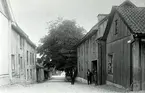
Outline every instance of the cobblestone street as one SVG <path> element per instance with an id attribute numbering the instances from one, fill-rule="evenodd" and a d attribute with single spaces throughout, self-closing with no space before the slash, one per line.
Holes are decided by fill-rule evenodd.
<path id="1" fill-rule="evenodd" d="M 77 82 L 76 81 L 74 85 L 69 84 L 71 83 L 69 82 L 65 82 L 64 80 L 64 76 L 53 76 L 52 79 L 42 83 L 35 84 L 25 85 L 26 86 L 22 85 L 12 85 L 4 86 L 0 87 L 0 93 L 104 93 L 111 92 L 109 93 L 121 92 L 125 93 L 125 91 L 121 89 L 116 88 L 116 87 L 104 85 L 102 86 L 89 85 Z M 142 93 L 144 92 L 139 92 Z"/>

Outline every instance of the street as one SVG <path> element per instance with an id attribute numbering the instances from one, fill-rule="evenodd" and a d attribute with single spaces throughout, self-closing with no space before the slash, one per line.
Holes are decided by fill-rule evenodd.
<path id="1" fill-rule="evenodd" d="M 76 81 L 74 85 L 70 85 L 72 84 L 70 82 L 66 82 L 64 78 L 64 75 L 61 75 L 57 76 L 53 76 L 52 79 L 42 83 L 32 84 L 26 85 L 22 85 L 18 84 L 5 86 L 0 87 L 0 93 L 105 93 L 109 92 L 113 93 L 118 92 L 125 92 L 124 90 L 116 88 L 116 87 L 105 85 L 101 86 L 89 85 L 77 82 Z"/>

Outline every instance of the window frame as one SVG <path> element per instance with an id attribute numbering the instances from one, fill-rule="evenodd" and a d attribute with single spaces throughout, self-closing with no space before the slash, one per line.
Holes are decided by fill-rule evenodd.
<path id="1" fill-rule="evenodd" d="M 119 34 L 118 33 L 118 21 L 120 20 L 116 19 L 114 22 L 115 29 L 114 34 L 115 35 Z"/>
<path id="2" fill-rule="evenodd" d="M 23 47 L 23 39 L 20 35 L 20 49 L 24 48 Z"/>
<path id="3" fill-rule="evenodd" d="M 114 56 L 112 52 L 111 54 L 108 54 L 108 63 L 107 64 L 108 64 L 108 68 L 107 69 L 108 74 L 113 75 L 113 72 L 115 72 L 113 71 L 113 58 L 114 58 Z M 111 64 L 109 65 L 109 64 Z M 110 67 L 109 66 L 110 66 Z"/>

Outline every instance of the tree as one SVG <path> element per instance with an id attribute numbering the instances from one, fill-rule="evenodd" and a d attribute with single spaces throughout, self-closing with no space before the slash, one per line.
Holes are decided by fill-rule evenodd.
<path id="1" fill-rule="evenodd" d="M 44 37 L 40 39 L 41 45 L 39 45 L 38 50 L 37 48 L 39 54 L 43 57 L 41 58 L 47 62 L 50 62 L 50 58 L 52 60 L 52 64 L 56 66 L 57 70 L 58 69 L 62 67 L 66 64 L 66 61 L 67 57 L 63 55 L 62 51 L 67 50 L 73 49 L 71 48 L 85 35 L 83 34 L 87 31 L 82 27 L 81 27 L 73 20 L 65 20 L 61 18 L 59 18 L 55 21 L 53 21 L 49 22 L 49 29 L 48 34 L 44 36 Z"/>

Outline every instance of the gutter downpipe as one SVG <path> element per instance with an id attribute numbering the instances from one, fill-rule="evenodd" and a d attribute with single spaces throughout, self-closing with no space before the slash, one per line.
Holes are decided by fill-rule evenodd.
<path id="1" fill-rule="evenodd" d="M 142 70 L 141 69 L 141 38 L 139 38 L 137 34 L 134 34 L 133 37 L 133 39 L 131 39 L 130 46 L 130 55 L 131 53 L 130 58 L 130 73 L 131 71 L 130 79 L 130 83 L 131 91 L 133 91 L 133 84 L 134 86 L 133 77 L 133 64 L 132 55 L 133 57 L 132 53 L 132 49 L 133 47 L 132 46 L 135 41 L 138 40 L 139 44 L 139 74 L 141 75 Z M 138 89 L 142 90 L 141 86 L 143 86 L 141 84 L 142 78 L 140 75 L 140 83 L 139 81 L 140 85 L 140 88 Z"/>
<path id="2" fill-rule="evenodd" d="M 135 41 L 135 36 L 137 35 L 134 36 L 133 34 L 133 39 L 130 40 L 126 43 L 129 43 L 130 47 L 130 86 L 128 87 L 131 87 L 131 91 L 133 91 L 133 68 L 132 55 L 133 57 L 132 53 L 132 49 L 133 47 L 132 46 Z"/>
<path id="3" fill-rule="evenodd" d="M 132 50 L 133 46 L 132 46 L 135 41 L 135 39 L 132 39 L 130 43 L 130 83 L 131 91 L 133 91 L 133 65 L 132 58 L 133 54 L 132 56 Z"/>

